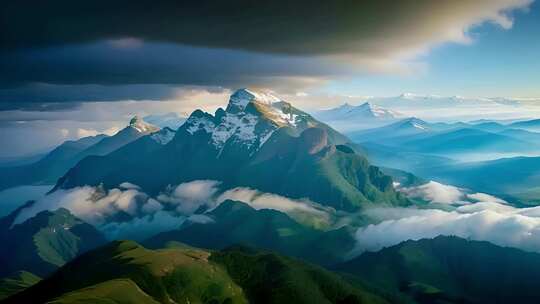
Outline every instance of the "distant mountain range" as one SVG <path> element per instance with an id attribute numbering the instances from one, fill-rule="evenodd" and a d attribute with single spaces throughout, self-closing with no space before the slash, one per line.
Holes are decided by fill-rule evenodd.
<path id="1" fill-rule="evenodd" d="M 504 198 L 510 201 L 526 205 L 537 205 L 540 201 L 540 177 L 537 172 L 540 172 L 540 157 L 513 157 L 488 161 L 476 162 L 470 162 L 457 164 L 436 166 L 429 168 L 422 169 L 417 171 L 420 175 L 439 180 L 448 183 L 493 194 Z"/>
<path id="2" fill-rule="evenodd" d="M 138 117 L 134 117 L 130 122 L 128 126 L 121 130 L 113 136 L 100 135 L 82 138 L 78 140 L 65 142 L 47 154 L 42 158 L 36 162 L 20 166 L 4 167 L 0 168 L 0 190 L 21 185 L 42 184 L 54 184 L 66 172 L 80 161 L 86 157 L 96 155 L 105 155 L 143 136 L 153 133 L 158 132 L 159 128 L 145 122 Z M 168 128 L 167 132 L 172 131 Z"/>
<path id="3" fill-rule="evenodd" d="M 498 155 L 513 153 L 533 154 L 540 152 L 540 133 L 532 132 L 520 128 L 522 121 L 517 125 L 513 123 L 508 125 L 504 125 L 494 122 L 483 122 L 478 124 L 456 123 L 430 123 L 417 118 L 408 118 L 382 127 L 347 133 L 350 138 L 362 145 L 377 144 L 394 148 L 399 148 L 400 151 L 415 152 L 464 159 L 458 155 L 463 154 L 467 157 L 472 154 Z M 530 121 L 530 125 L 534 125 L 534 121 Z"/>
<path id="4" fill-rule="evenodd" d="M 346 103 L 338 107 L 325 110 L 321 110 L 313 113 L 314 117 L 330 125 L 340 131 L 345 132 L 355 130 L 372 128 L 377 126 L 381 126 L 390 122 L 395 121 L 400 117 L 404 117 L 401 114 L 366 102 L 358 106 L 354 106 Z"/>

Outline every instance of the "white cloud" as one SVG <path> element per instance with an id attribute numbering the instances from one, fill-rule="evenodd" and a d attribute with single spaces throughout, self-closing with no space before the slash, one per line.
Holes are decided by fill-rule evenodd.
<path id="1" fill-rule="evenodd" d="M 247 188 L 239 187 L 227 191 L 220 195 L 217 200 L 220 203 L 226 200 L 231 200 L 245 202 L 255 209 L 272 209 L 284 212 L 299 211 L 307 212 L 317 214 L 323 214 L 323 212 L 314 208 L 312 203 L 306 200 L 295 200 L 275 194 L 267 193 L 263 193 L 253 189 Z"/>
<path id="2" fill-rule="evenodd" d="M 99 134 L 97 130 L 91 129 L 78 128 L 76 131 L 76 134 L 77 138 L 89 137 L 90 136 L 95 136 Z"/>
<path id="3" fill-rule="evenodd" d="M 31 206 L 22 210 L 13 223 L 18 224 L 34 216 L 38 213 L 45 210 L 55 210 L 59 208 L 65 208 L 71 211 L 74 215 L 91 224 L 98 226 L 103 224 L 119 212 L 123 212 L 135 218 L 154 213 L 162 209 L 161 204 L 144 193 L 136 189 L 121 190 L 116 188 L 106 191 L 99 188 L 86 186 L 65 190 L 58 190 L 39 199 Z"/>
<path id="4" fill-rule="evenodd" d="M 424 238 L 431 238 L 441 235 L 453 235 L 467 239 L 488 241 L 501 246 L 508 246 L 530 251 L 540 252 L 540 207 L 526 208 L 517 208 L 494 202 L 481 202 L 468 205 L 460 206 L 452 211 L 447 211 L 432 209 L 395 208 L 372 210 L 367 214 L 373 218 L 382 219 L 380 223 L 366 226 L 358 229 L 356 233 L 357 245 L 352 255 L 356 255 L 363 251 L 375 251 L 385 247 L 391 246 L 410 239 L 416 240 Z"/>
<path id="5" fill-rule="evenodd" d="M 420 186 L 405 188 L 397 188 L 408 196 L 412 198 L 419 198 L 436 203 L 450 204 L 461 203 L 461 202 L 465 196 L 464 190 L 454 186 L 442 184 L 434 181 L 429 182 Z"/>
<path id="6" fill-rule="evenodd" d="M 215 203 L 213 196 L 218 192 L 220 182 L 211 180 L 198 180 L 184 183 L 183 183 L 160 194 L 157 198 L 161 202 L 175 205 L 178 212 L 184 214 L 191 214 L 201 207 L 205 206 L 208 208 L 214 207 Z"/>
<path id="7" fill-rule="evenodd" d="M 506 201 L 491 195 L 483 193 L 475 193 L 471 194 L 467 194 L 467 198 L 477 201 L 482 202 L 493 202 L 503 204 L 507 204 L 507 202 Z"/>
<path id="8" fill-rule="evenodd" d="M 124 182 L 119 185 L 119 188 L 124 189 L 140 189 L 140 187 L 139 186 L 132 183 L 126 182 Z"/>

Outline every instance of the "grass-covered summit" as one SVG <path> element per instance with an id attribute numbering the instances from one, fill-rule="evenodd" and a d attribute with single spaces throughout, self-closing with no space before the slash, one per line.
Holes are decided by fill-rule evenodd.
<path id="1" fill-rule="evenodd" d="M 234 248 L 219 252 L 211 252 L 184 246 L 180 246 L 156 250 L 150 250 L 130 241 L 116 241 L 96 250 L 89 252 L 67 264 L 54 274 L 22 292 L 8 299 L 4 303 L 182 303 L 335 303 L 386 303 L 386 301 L 359 285 L 351 285 L 339 276 L 321 268 L 271 253 L 262 253 L 244 249 Z"/>

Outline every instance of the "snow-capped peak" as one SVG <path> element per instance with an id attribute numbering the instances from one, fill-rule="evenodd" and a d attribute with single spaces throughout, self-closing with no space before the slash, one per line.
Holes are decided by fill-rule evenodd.
<path id="1" fill-rule="evenodd" d="M 134 116 L 130 121 L 128 126 L 136 130 L 141 133 L 152 133 L 160 130 L 159 129 L 159 128 L 153 125 L 146 122 L 141 118 L 138 116 Z"/>
<path id="2" fill-rule="evenodd" d="M 234 107 L 241 111 L 245 109 L 245 108 L 250 102 L 254 102 L 267 105 L 271 105 L 282 100 L 277 97 L 268 93 L 258 92 L 244 88 L 238 90 L 231 95 L 227 111 L 231 111 Z"/>
<path id="3" fill-rule="evenodd" d="M 372 119 L 374 118 L 388 120 L 401 116 L 400 114 L 395 112 L 372 104 L 368 102 L 366 102 L 360 105 L 354 106 L 346 103 L 338 107 L 326 110 L 319 111 L 315 115 L 324 121 L 332 122 L 333 121 L 342 121 L 346 120 L 353 121 L 364 121 L 367 119 Z"/>
<path id="4" fill-rule="evenodd" d="M 210 134 L 211 141 L 216 148 L 220 150 L 224 147 L 227 142 L 238 142 L 248 148 L 255 147 L 260 147 L 270 136 L 275 130 L 283 126 L 296 127 L 298 123 L 307 119 L 308 115 L 295 109 L 289 104 L 270 94 L 258 92 L 246 89 L 239 89 L 231 97 L 226 109 L 218 109 L 214 115 L 209 114 L 198 110 L 192 113 L 184 125 L 186 131 L 191 134 L 202 132 Z"/>
<path id="5" fill-rule="evenodd" d="M 412 118 L 408 118 L 403 121 L 402 125 L 408 125 L 413 127 L 417 129 L 426 130 L 430 129 L 429 124 L 424 121 L 415 117 L 410 117 Z"/>

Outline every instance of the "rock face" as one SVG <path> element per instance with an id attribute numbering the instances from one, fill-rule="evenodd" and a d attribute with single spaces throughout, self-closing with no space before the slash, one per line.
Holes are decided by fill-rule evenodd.
<path id="1" fill-rule="evenodd" d="M 336 149 L 335 145 L 348 145 L 348 139 L 323 123 L 274 96 L 243 89 L 232 94 L 226 110 L 218 109 L 214 115 L 198 110 L 194 111 L 170 141 L 156 147 L 145 144 L 146 136 L 106 156 L 88 158 L 82 161 L 59 180 L 57 188 L 69 188 L 77 186 L 102 184 L 106 187 L 115 187 L 124 182 L 129 182 L 139 185 L 146 192 L 157 194 L 168 186 L 201 179 L 221 180 L 223 187 L 229 188 L 240 186 L 249 187 L 294 198 L 305 198 L 340 209 L 355 210 L 367 204 L 407 204 L 406 200 L 393 190 L 391 178 L 383 175 L 376 167 L 370 166 L 364 157 L 345 148 Z"/>

